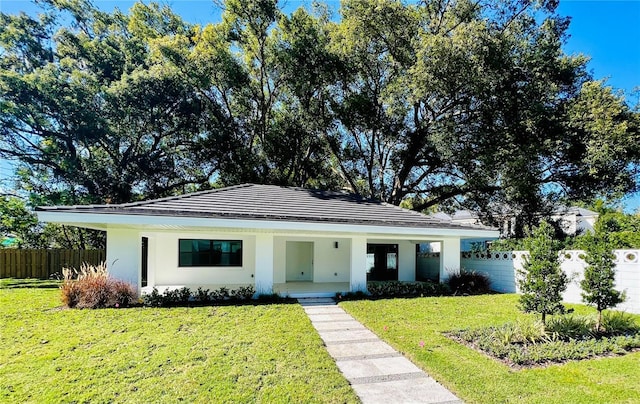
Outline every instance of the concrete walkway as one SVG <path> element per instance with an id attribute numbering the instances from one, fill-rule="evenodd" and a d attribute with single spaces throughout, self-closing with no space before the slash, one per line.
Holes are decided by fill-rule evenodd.
<path id="1" fill-rule="evenodd" d="M 463 403 L 458 398 L 366 328 L 341 308 L 331 298 L 309 298 L 299 300 L 325 344 L 327 350 L 356 393 L 364 404 L 373 403 L 421 403 L 446 404 Z"/>

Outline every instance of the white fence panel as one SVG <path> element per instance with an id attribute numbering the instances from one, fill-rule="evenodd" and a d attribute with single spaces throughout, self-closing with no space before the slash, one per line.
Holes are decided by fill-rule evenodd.
<path id="1" fill-rule="evenodd" d="M 522 269 L 524 260 L 529 252 L 523 251 L 514 251 L 510 252 L 491 252 L 479 253 L 463 252 L 461 258 L 461 266 L 468 270 L 474 270 L 485 274 L 490 278 L 492 288 L 498 292 L 509 293 L 519 292 L 517 284 L 518 271 Z M 640 250 L 615 250 L 616 260 L 616 288 L 626 292 L 626 301 L 616 307 L 617 309 L 640 314 Z M 582 303 L 580 282 L 583 278 L 585 265 L 584 258 L 585 251 L 575 250 L 568 250 L 560 253 L 561 268 L 569 276 L 570 282 L 563 296 L 564 301 L 570 303 Z"/>

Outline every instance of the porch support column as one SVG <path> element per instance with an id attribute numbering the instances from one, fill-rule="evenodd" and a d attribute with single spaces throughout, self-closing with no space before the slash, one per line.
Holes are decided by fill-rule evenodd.
<path id="1" fill-rule="evenodd" d="M 130 283 L 140 292 L 141 244 L 141 238 L 137 230 L 117 228 L 107 229 L 106 258 L 106 264 L 109 275 L 117 279 Z"/>
<path id="2" fill-rule="evenodd" d="M 460 268 L 460 238 L 448 238 L 441 241 L 440 263 L 440 282 L 445 282 L 449 278 L 450 272 L 458 271 Z"/>
<path id="3" fill-rule="evenodd" d="M 256 237 L 255 260 L 255 288 L 257 294 L 270 294 L 273 292 L 274 270 L 274 245 L 273 234 L 257 234 Z"/>
<path id="4" fill-rule="evenodd" d="M 366 266 L 367 246 L 367 242 L 366 237 L 359 236 L 351 238 L 350 277 L 350 291 L 354 292 L 357 291 L 367 292 L 367 270 Z"/>
<path id="5" fill-rule="evenodd" d="M 398 281 L 408 281 L 412 282 L 416 280 L 416 244 L 408 241 L 402 241 L 398 247 Z"/>

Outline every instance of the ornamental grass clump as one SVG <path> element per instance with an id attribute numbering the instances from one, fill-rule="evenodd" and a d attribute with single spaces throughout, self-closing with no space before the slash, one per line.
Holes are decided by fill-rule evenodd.
<path id="1" fill-rule="evenodd" d="M 555 316 L 548 321 L 546 325 L 547 331 L 551 334 L 564 341 L 575 340 L 587 340 L 596 336 L 595 330 L 596 320 L 590 316 L 565 315 L 563 316 Z"/>
<path id="2" fill-rule="evenodd" d="M 79 270 L 70 268 L 63 268 L 63 283 L 61 287 L 62 302 L 69 308 L 77 308 L 81 309 L 86 308 L 92 309 L 101 308 L 112 308 L 127 307 L 133 305 L 137 300 L 137 294 L 134 287 L 128 283 L 121 280 L 115 279 L 108 275 L 106 264 L 91 265 L 83 263 Z"/>

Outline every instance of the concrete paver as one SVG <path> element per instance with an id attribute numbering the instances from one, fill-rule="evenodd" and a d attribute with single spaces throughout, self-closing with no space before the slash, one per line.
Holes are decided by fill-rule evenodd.
<path id="1" fill-rule="evenodd" d="M 462 401 L 391 347 L 338 306 L 329 298 L 316 298 L 312 299 L 298 299 L 323 341 L 328 352 L 334 359 L 338 367 L 364 404 L 375 403 L 388 404 L 399 403 L 462 404 Z"/>
<path id="2" fill-rule="evenodd" d="M 431 378 L 421 378 L 366 384 L 353 384 L 353 389 L 363 402 L 368 403 L 396 402 L 409 404 L 412 403 L 454 404 L 463 403 L 457 397 L 444 388 Z M 395 395 L 392 401 L 386 401 L 386 399 L 381 399 L 389 390 L 393 390 Z"/>
<path id="3" fill-rule="evenodd" d="M 391 346 L 381 341 L 375 341 L 373 342 L 353 342 L 349 344 L 337 344 L 327 345 L 326 348 L 332 357 L 337 360 L 349 358 L 359 358 L 366 359 L 367 356 L 390 355 L 396 354 L 399 355 Z"/>
<path id="4" fill-rule="evenodd" d="M 376 339 L 377 337 L 375 334 L 365 328 L 366 329 L 353 330 L 349 329 L 345 330 L 318 331 L 320 335 L 323 340 L 327 345 L 334 342 L 344 342 L 359 341 L 367 339 Z"/>
<path id="5" fill-rule="evenodd" d="M 338 360 L 336 364 L 347 379 L 356 378 L 361 378 L 412 373 L 420 373 L 421 370 L 405 358 L 401 356 L 399 357 L 393 357 L 372 359 L 354 360 Z"/>
<path id="6" fill-rule="evenodd" d="M 351 316 L 343 312 L 344 314 L 337 313 L 325 314 L 310 314 L 308 315 L 312 322 L 332 322 L 337 321 L 354 320 Z"/>
<path id="7" fill-rule="evenodd" d="M 308 314 L 342 314 L 345 312 L 339 306 L 335 305 L 336 306 L 314 306 L 305 308 L 305 312 Z"/>
<path id="8" fill-rule="evenodd" d="M 316 322 L 313 324 L 317 331 L 322 331 L 347 330 L 351 330 L 366 329 L 362 324 L 354 320 L 348 320 L 346 321 L 319 322 Z"/>

